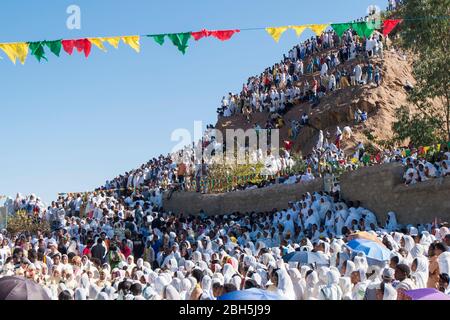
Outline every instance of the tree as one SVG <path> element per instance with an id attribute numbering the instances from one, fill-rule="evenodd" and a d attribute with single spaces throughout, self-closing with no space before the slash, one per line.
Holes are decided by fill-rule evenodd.
<path id="1" fill-rule="evenodd" d="M 43 233 L 50 231 L 50 226 L 48 222 L 35 216 L 29 214 L 25 211 L 19 211 L 9 218 L 8 217 L 7 226 L 7 232 L 11 235 L 17 235 L 23 233 L 27 233 L 32 235 L 36 235 L 39 231 Z"/>
<path id="2" fill-rule="evenodd" d="M 393 123 L 393 132 L 394 130 L 393 142 L 400 143 L 408 139 L 415 145 L 420 146 L 428 146 L 438 143 L 443 139 L 439 139 L 439 135 L 436 135 L 436 128 L 442 127 L 443 121 L 438 118 L 428 117 L 420 113 L 411 114 L 407 108 L 403 106 L 397 110 L 397 121 Z"/>
<path id="3" fill-rule="evenodd" d="M 413 144 L 428 144 L 446 140 L 450 141 L 450 75 L 449 71 L 450 59 L 450 18 L 450 0 L 406 0 L 399 13 L 404 20 L 401 26 L 400 37 L 400 46 L 414 54 L 413 74 L 417 82 L 409 96 L 409 101 L 416 106 L 418 113 L 413 114 L 405 106 L 399 109 L 397 122 L 393 126 L 397 139 L 410 139 Z"/>

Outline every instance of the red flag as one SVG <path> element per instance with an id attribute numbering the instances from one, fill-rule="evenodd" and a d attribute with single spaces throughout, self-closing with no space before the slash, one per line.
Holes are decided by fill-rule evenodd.
<path id="1" fill-rule="evenodd" d="M 398 24 L 404 20 L 400 19 L 388 19 L 390 20 L 385 20 L 383 24 L 383 35 L 386 36 L 391 33 L 391 32 L 397 25 Z"/>
<path id="2" fill-rule="evenodd" d="M 220 40 L 223 41 L 229 40 L 235 33 L 239 33 L 241 31 L 239 30 L 221 30 L 219 31 L 213 31 L 212 30 L 211 35 Z"/>
<path id="3" fill-rule="evenodd" d="M 192 32 L 191 34 L 193 38 L 197 41 L 205 37 L 209 37 L 211 34 L 211 32 L 205 29 L 201 30 L 203 31 L 196 32 Z"/>
<path id="4" fill-rule="evenodd" d="M 75 44 L 75 41 L 73 40 L 62 40 L 62 44 L 64 51 L 65 51 L 70 55 L 72 55 Z"/>
<path id="5" fill-rule="evenodd" d="M 239 33 L 241 31 L 239 30 L 221 30 L 211 31 L 204 29 L 203 30 L 196 32 L 192 32 L 191 34 L 193 38 L 197 41 L 205 37 L 209 37 L 212 36 L 222 41 L 225 41 L 231 39 L 231 38 L 235 33 Z"/>
<path id="6" fill-rule="evenodd" d="M 80 39 L 75 41 L 75 46 L 80 53 L 84 51 L 86 58 L 88 57 L 91 51 L 92 44 L 91 43 L 88 39 Z"/>
<path id="7" fill-rule="evenodd" d="M 86 57 L 88 57 L 91 51 L 92 44 L 91 43 L 88 39 L 80 39 L 76 40 L 64 40 L 62 41 L 62 45 L 65 51 L 71 56 L 75 47 L 79 53 L 84 51 Z"/>

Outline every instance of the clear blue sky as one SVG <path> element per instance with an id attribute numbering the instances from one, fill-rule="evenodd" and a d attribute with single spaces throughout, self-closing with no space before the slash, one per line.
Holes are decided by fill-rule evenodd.
<path id="1" fill-rule="evenodd" d="M 192 131 L 194 121 L 203 120 L 205 125 L 216 121 L 216 109 L 223 95 L 230 91 L 237 92 L 249 76 L 258 74 L 281 58 L 298 40 L 293 30 L 287 31 L 277 45 L 263 30 L 243 32 L 223 43 L 215 39 L 191 40 L 187 54 L 183 56 L 170 42 L 161 47 L 151 39 L 141 39 L 141 53 L 137 54 L 130 48 L 121 43 L 118 51 L 109 46 L 106 54 L 94 47 L 89 58 L 75 52 L 73 56 L 62 53 L 60 58 L 48 54 L 49 61 L 40 63 L 33 57 L 29 56 L 25 65 L 14 64 L 0 51 L 0 120 L 1 153 L 0 162 L 0 194 L 14 196 L 16 192 L 28 194 L 35 193 L 48 202 L 56 198 L 57 192 L 88 191 L 103 184 L 106 180 L 138 166 L 154 156 L 169 152 L 176 143 L 170 141 L 170 133 L 177 128 L 186 128 Z M 281 1 L 259 0 L 186 0 L 172 1 L 42 0 L 38 1 L 2 0 L 0 6 L 0 42 L 51 40 L 68 38 L 196 31 L 203 29 L 220 29 L 296 25 L 312 23 L 345 22 L 365 15 L 367 7 L 373 4 L 384 10 L 387 0 L 327 0 L 315 1 L 291 0 Z M 72 4 L 81 6 L 82 30 L 66 29 L 67 7 Z M 302 39 L 313 34 L 307 30 Z"/>

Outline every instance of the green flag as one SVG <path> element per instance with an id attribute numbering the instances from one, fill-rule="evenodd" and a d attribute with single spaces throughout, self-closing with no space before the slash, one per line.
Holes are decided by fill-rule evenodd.
<path id="1" fill-rule="evenodd" d="M 409 149 L 408 148 L 405 152 L 406 156 L 409 157 L 411 156 L 411 150 Z"/>
<path id="2" fill-rule="evenodd" d="M 360 37 L 365 37 L 367 38 L 371 36 L 374 31 L 374 29 L 370 27 L 368 23 L 366 22 L 359 22 L 355 23 L 352 23 L 351 26 L 353 30 L 355 30 Z"/>
<path id="3" fill-rule="evenodd" d="M 339 37 L 343 37 L 342 36 L 346 30 L 347 31 L 351 26 L 351 23 L 340 23 L 336 24 L 331 24 L 331 26 Z"/>
<path id="4" fill-rule="evenodd" d="M 166 35 L 165 34 L 162 34 L 158 35 L 152 35 L 147 37 L 152 37 L 158 44 L 163 45 L 165 41 L 165 39 L 164 39 Z"/>
<path id="5" fill-rule="evenodd" d="M 38 41 L 40 42 L 29 42 L 29 48 L 31 51 L 31 55 L 35 56 L 40 63 L 42 59 L 45 59 L 47 62 L 47 58 L 45 57 L 44 42 L 42 41 Z"/>
<path id="6" fill-rule="evenodd" d="M 370 155 L 364 155 L 363 159 L 363 163 L 365 164 L 368 164 L 370 161 Z"/>
<path id="7" fill-rule="evenodd" d="M 168 36 L 169 38 L 172 42 L 178 49 L 180 51 L 184 54 L 186 53 L 186 50 L 188 47 L 187 43 L 191 37 L 191 33 L 189 31 L 188 33 L 170 34 Z"/>
<path id="8" fill-rule="evenodd" d="M 62 44 L 61 40 L 57 40 L 53 41 L 44 41 L 45 46 L 47 46 L 53 54 L 54 54 L 58 57 L 60 56 L 61 48 L 62 48 Z"/>

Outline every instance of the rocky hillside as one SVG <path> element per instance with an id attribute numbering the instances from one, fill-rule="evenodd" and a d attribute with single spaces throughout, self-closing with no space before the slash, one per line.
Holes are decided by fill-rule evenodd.
<path id="1" fill-rule="evenodd" d="M 319 106 L 311 109 L 311 103 L 304 103 L 294 106 L 284 117 L 286 124 L 280 131 L 280 137 L 282 141 L 288 138 L 288 131 L 291 119 L 300 119 L 304 112 L 308 113 L 312 127 L 306 127 L 302 129 L 294 145 L 294 151 L 301 151 L 304 155 L 310 152 L 317 142 L 319 134 L 318 130 L 328 131 L 334 139 L 336 127 L 350 126 L 354 134 L 350 140 L 344 141 L 342 145 L 345 150 L 350 152 L 360 140 L 365 143 L 369 141 L 363 131 L 369 131 L 379 140 L 392 138 L 392 124 L 395 120 L 395 109 L 402 105 L 408 105 L 407 96 L 404 86 L 407 79 L 410 83 L 415 84 L 412 74 L 412 62 L 411 58 L 403 56 L 396 52 L 385 52 L 383 59 L 375 58 L 372 63 L 381 65 L 383 71 L 382 75 L 383 81 L 379 88 L 374 84 L 346 88 L 333 92 L 322 98 Z M 270 114 L 260 113 L 253 114 L 251 123 L 247 123 L 243 115 L 239 114 L 226 118 L 220 118 L 216 126 L 217 129 L 237 128 L 248 129 L 258 122 L 263 128 Z M 362 125 L 354 125 L 354 112 L 358 109 L 368 112 L 368 121 Z M 351 68 L 348 62 L 346 68 Z M 318 77 L 318 72 L 313 76 Z"/>

